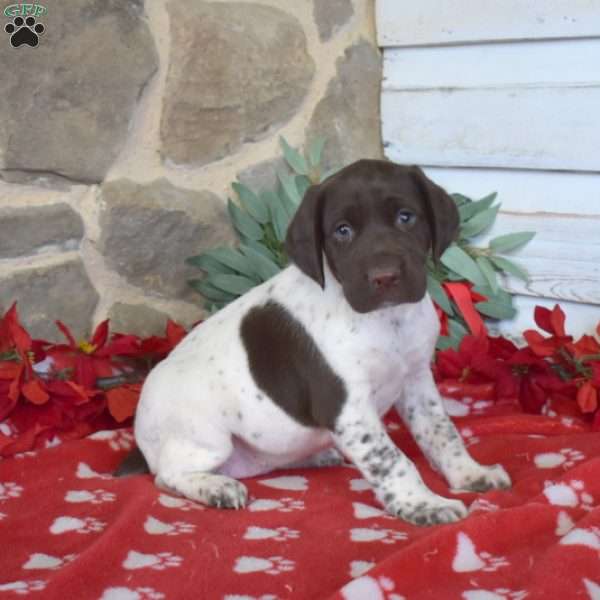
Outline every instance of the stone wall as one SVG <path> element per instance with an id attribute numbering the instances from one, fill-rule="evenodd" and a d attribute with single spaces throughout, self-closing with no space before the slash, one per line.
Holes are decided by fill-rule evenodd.
<path id="1" fill-rule="evenodd" d="M 264 0 L 260 1 L 140 0 L 73 0 L 49 5 L 39 46 L 13 48 L 5 37 L 0 46 L 0 312 L 16 300 L 25 325 L 37 336 L 57 339 L 54 319 L 62 319 L 81 337 L 103 318 L 112 317 L 113 329 L 147 334 L 162 331 L 167 315 L 189 325 L 203 316 L 201 298 L 187 288 L 186 279 L 200 273 L 185 266 L 184 258 L 219 244 L 235 242 L 225 208 L 230 183 L 237 178 L 259 190 L 274 185 L 275 169 L 280 164 L 279 135 L 298 148 L 318 134 L 328 137 L 323 161 L 328 166 L 345 164 L 359 157 L 380 157 L 379 97 L 381 62 L 375 43 L 373 6 L 371 0 Z"/>

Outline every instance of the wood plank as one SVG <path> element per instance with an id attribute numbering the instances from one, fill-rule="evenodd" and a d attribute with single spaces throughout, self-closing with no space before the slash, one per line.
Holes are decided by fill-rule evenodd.
<path id="1" fill-rule="evenodd" d="M 379 46 L 393 46 L 429 45 L 501 40 L 546 39 L 599 36 L 600 32 L 600 0 L 546 0 L 542 2 L 528 2 L 521 0 L 480 0 L 476 2 L 468 0 L 421 0 L 414 2 L 391 0 L 376 0 L 376 21 Z"/>
<path id="2" fill-rule="evenodd" d="M 498 201 L 502 206 L 502 211 L 530 213 L 541 212 L 550 212 L 555 214 L 596 216 L 600 214 L 600 175 L 585 173 L 529 171 L 521 170 L 454 168 L 425 167 L 425 172 L 433 180 L 450 192 L 459 192 L 475 199 L 480 198 L 494 191 L 498 192 Z"/>
<path id="3" fill-rule="evenodd" d="M 537 86 L 555 84 L 565 84 L 585 86 L 600 82 L 600 39 L 523 42 L 447 47 L 392 48 L 384 50 L 382 86 L 384 90 L 401 90 L 423 88 L 457 88 L 474 87 L 478 88 L 504 86 Z"/>
<path id="4" fill-rule="evenodd" d="M 600 110 L 600 86 L 587 87 L 552 87 L 447 91 L 384 91 L 382 95 L 382 135 L 386 155 L 395 162 L 421 164 L 433 166 L 462 166 L 589 171 L 600 171 Z"/>

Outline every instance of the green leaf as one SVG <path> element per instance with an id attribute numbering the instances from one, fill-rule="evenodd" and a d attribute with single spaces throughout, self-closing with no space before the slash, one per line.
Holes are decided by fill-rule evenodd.
<path id="1" fill-rule="evenodd" d="M 280 143 L 286 161 L 289 165 L 297 174 L 309 175 L 309 167 L 304 157 L 295 149 L 291 147 L 283 137 L 279 137 Z"/>
<path id="2" fill-rule="evenodd" d="M 501 257 L 493 256 L 489 258 L 497 267 L 503 271 L 512 275 L 522 280 L 526 283 L 529 282 L 529 276 L 525 269 L 524 269 L 512 261 Z"/>
<path id="3" fill-rule="evenodd" d="M 303 199 L 307 191 L 311 185 L 311 182 L 309 178 L 305 176 L 300 175 L 295 177 L 296 188 L 301 199 Z"/>
<path id="4" fill-rule="evenodd" d="M 259 241 L 252 240 L 246 239 L 244 241 L 244 245 L 250 247 L 257 252 L 261 254 L 266 258 L 272 261 L 274 261 L 276 258 L 270 249 L 264 245 Z"/>
<path id="5" fill-rule="evenodd" d="M 481 313 L 486 316 L 497 319 L 509 319 L 515 317 L 516 311 L 512 305 L 512 300 L 509 304 L 497 296 L 493 296 L 488 298 L 488 301 L 476 303 L 475 308 Z"/>
<path id="6" fill-rule="evenodd" d="M 535 232 L 518 232 L 499 236 L 489 241 L 489 245 L 490 249 L 498 253 L 503 253 L 514 250 L 519 247 L 527 243 L 535 236 Z"/>
<path id="7" fill-rule="evenodd" d="M 209 273 L 233 273 L 236 271 L 220 262 L 209 255 L 211 253 L 204 253 L 196 256 L 189 257 L 184 261 L 188 264 L 201 269 Z"/>
<path id="8" fill-rule="evenodd" d="M 469 201 L 459 207 L 459 214 L 462 223 L 475 215 L 489 208 L 493 203 L 497 196 L 495 192 L 477 201 Z"/>
<path id="9" fill-rule="evenodd" d="M 466 252 L 456 245 L 451 245 L 444 253 L 440 260 L 446 267 L 476 285 L 485 285 L 486 279 L 475 262 Z"/>
<path id="10" fill-rule="evenodd" d="M 451 304 L 440 283 L 435 278 L 428 274 L 427 279 L 427 288 L 431 297 L 436 303 L 446 314 L 450 315 L 454 314 Z"/>
<path id="11" fill-rule="evenodd" d="M 458 348 L 463 337 L 469 333 L 467 329 L 458 321 L 456 319 L 450 318 L 448 321 L 449 336 L 440 336 L 437 341 L 436 348 L 440 350 L 451 348 L 457 349 Z"/>
<path id="12" fill-rule="evenodd" d="M 252 270 L 245 256 L 236 249 L 224 247 L 220 247 L 207 252 L 202 255 L 201 262 L 208 261 L 208 265 L 215 261 L 229 268 L 229 269 L 222 269 L 218 272 L 223 273 L 232 274 L 228 271 L 231 269 L 241 274 L 251 276 Z M 196 266 L 203 268 L 200 264 Z"/>
<path id="13" fill-rule="evenodd" d="M 321 161 L 322 153 L 325 143 L 325 138 L 321 136 L 318 136 L 311 142 L 308 148 L 308 161 L 312 167 L 318 167 Z"/>
<path id="14" fill-rule="evenodd" d="M 259 240 L 262 238 L 263 234 L 262 229 L 259 224 L 243 211 L 228 198 L 228 209 L 230 216 L 235 228 L 243 235 L 250 239 Z"/>
<path id="15" fill-rule="evenodd" d="M 459 207 L 464 205 L 473 203 L 472 199 L 462 194 L 458 193 L 454 193 L 450 194 L 450 196 L 455 202 L 458 208 Z"/>
<path id="16" fill-rule="evenodd" d="M 325 172 L 321 174 L 320 182 L 322 182 L 329 178 L 331 176 L 340 171 L 342 167 L 332 167 Z"/>
<path id="17" fill-rule="evenodd" d="M 278 177 L 283 189 L 279 196 L 285 204 L 290 217 L 295 213 L 302 199 L 296 184 L 295 177 L 293 176 L 278 172 Z"/>
<path id="18" fill-rule="evenodd" d="M 466 222 L 461 225 L 460 236 L 470 238 L 479 234 L 492 225 L 497 215 L 500 205 L 496 205 L 476 214 Z"/>
<path id="19" fill-rule="evenodd" d="M 265 281 L 269 279 L 280 272 L 280 268 L 276 263 L 269 259 L 259 252 L 248 246 L 242 245 L 240 248 L 246 257 L 252 264 L 254 272 L 258 274 L 262 281 Z"/>
<path id="20" fill-rule="evenodd" d="M 492 264 L 486 257 L 481 256 L 476 258 L 476 263 L 479 267 L 481 271 L 484 275 L 493 293 L 496 293 L 499 287 L 496 273 Z"/>
<path id="21" fill-rule="evenodd" d="M 233 301 L 237 296 L 225 292 L 213 286 L 210 282 L 210 276 L 203 279 L 189 280 L 188 283 L 191 287 L 201 294 L 207 299 L 213 302 L 223 302 L 227 303 Z"/>
<path id="22" fill-rule="evenodd" d="M 264 192 L 264 196 L 269 205 L 269 206 L 273 228 L 278 241 L 284 243 L 287 230 L 291 217 L 279 196 L 273 192 Z"/>
<path id="23" fill-rule="evenodd" d="M 236 182 L 232 183 L 232 187 L 237 194 L 242 205 L 251 216 L 262 225 L 268 221 L 269 215 L 268 207 L 260 200 L 256 194 L 243 184 Z"/>
<path id="24" fill-rule="evenodd" d="M 219 274 L 210 277 L 210 282 L 213 286 L 230 294 L 241 295 L 256 286 L 256 282 L 249 278 L 241 275 Z"/>

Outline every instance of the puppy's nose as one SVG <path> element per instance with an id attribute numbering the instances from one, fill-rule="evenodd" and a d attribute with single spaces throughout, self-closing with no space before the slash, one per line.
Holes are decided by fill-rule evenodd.
<path id="1" fill-rule="evenodd" d="M 385 290 L 395 286 L 400 282 L 400 273 L 397 271 L 386 270 L 384 271 L 373 271 L 369 273 L 369 283 L 377 290 Z"/>

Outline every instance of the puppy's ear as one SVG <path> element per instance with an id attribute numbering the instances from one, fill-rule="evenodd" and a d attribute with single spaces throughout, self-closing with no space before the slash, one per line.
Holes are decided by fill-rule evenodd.
<path id="1" fill-rule="evenodd" d="M 459 214 L 455 202 L 444 190 L 429 179 L 420 168 L 415 166 L 412 170 L 413 177 L 422 195 L 431 234 L 433 260 L 437 263 L 444 252 L 457 236 L 460 222 Z"/>
<path id="2" fill-rule="evenodd" d="M 285 249 L 288 256 L 304 273 L 315 281 L 323 288 L 324 284 L 323 259 L 322 255 L 323 241 L 323 236 L 321 223 L 323 199 L 324 195 L 321 185 L 313 185 L 307 191 L 299 207 L 288 228 L 285 243 Z"/>

